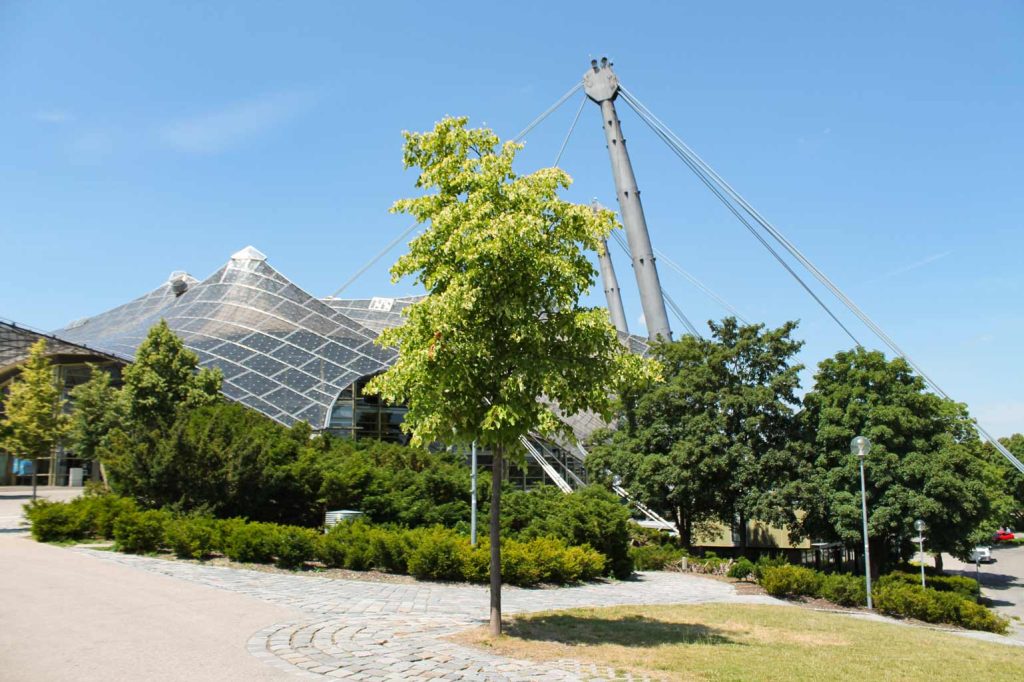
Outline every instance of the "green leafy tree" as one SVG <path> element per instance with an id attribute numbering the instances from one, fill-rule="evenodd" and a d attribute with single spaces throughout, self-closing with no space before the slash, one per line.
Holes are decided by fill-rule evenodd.
<path id="1" fill-rule="evenodd" d="M 881 352 L 860 348 L 835 355 L 819 364 L 814 389 L 805 396 L 801 419 L 809 445 L 807 467 L 795 503 L 805 514 L 794 528 L 795 535 L 845 543 L 848 547 L 862 546 L 862 519 L 858 460 L 849 450 L 850 439 L 862 434 L 874 443 L 865 461 L 869 539 L 873 573 L 912 553 L 913 520 L 920 518 L 928 524 L 928 546 L 933 550 L 965 557 L 991 513 L 990 481 L 980 445 L 965 407 L 926 391 L 924 382 L 901 357 L 888 361 Z"/>
<path id="2" fill-rule="evenodd" d="M 171 331 L 166 321 L 162 320 L 151 328 L 146 338 L 137 349 L 134 362 L 125 368 L 123 391 L 129 419 L 136 425 L 148 429 L 164 427 L 172 422 L 179 408 L 210 404 L 218 399 L 222 376 L 219 369 L 198 369 L 198 356 L 186 348 L 181 340 Z"/>
<path id="3" fill-rule="evenodd" d="M 992 489 L 1001 493 L 995 497 L 992 521 L 985 534 L 990 536 L 993 529 L 1006 526 L 1024 530 L 1024 475 L 1009 463 L 992 445 L 984 443 L 985 457 L 990 467 L 990 474 L 993 480 Z M 1024 459 L 1024 434 L 1015 434 L 1009 437 L 1000 439 L 1001 444 L 1019 459 Z"/>
<path id="4" fill-rule="evenodd" d="M 637 388 L 624 393 L 618 429 L 604 433 L 587 464 L 598 477 L 605 471 L 616 473 L 633 496 L 675 521 L 684 545 L 692 546 L 695 530 L 715 521 L 739 527 L 741 545 L 745 547 L 748 518 L 785 524 L 793 521 L 791 509 L 782 493 L 794 477 L 799 461 L 794 443 L 800 365 L 792 362 L 803 343 L 790 337 L 797 324 L 793 321 L 773 330 L 761 325 L 742 325 L 734 317 L 710 324 L 711 338 L 686 337 L 653 349 L 665 372 L 666 382 Z"/>
<path id="5" fill-rule="evenodd" d="M 80 458 L 98 463 L 104 482 L 106 482 L 105 468 L 101 456 L 111 431 L 123 425 L 126 415 L 125 403 L 122 399 L 120 391 L 111 385 L 111 377 L 109 373 L 94 365 L 90 365 L 91 374 L 88 381 L 73 388 L 70 393 L 73 408 L 71 414 L 67 441 L 71 450 Z"/>
<path id="6" fill-rule="evenodd" d="M 428 133 L 405 133 L 404 166 L 420 169 L 416 185 L 428 194 L 396 202 L 392 211 L 409 214 L 427 227 L 390 271 L 395 280 L 412 275 L 429 293 L 424 300 L 407 308 L 406 324 L 383 332 L 377 342 L 401 348 L 400 358 L 390 370 L 374 379 L 368 388 L 390 402 L 410 405 L 403 425 L 416 444 L 435 441 L 466 446 L 474 441 L 493 452 L 493 480 L 500 481 L 503 457 L 518 445 L 518 439 L 533 430 L 555 432 L 563 426 L 550 406 L 553 402 L 567 415 L 589 409 L 608 416 L 611 406 L 610 392 L 620 381 L 648 370 L 646 363 L 623 349 L 603 309 L 580 307 L 579 298 L 593 286 L 596 273 L 586 253 L 598 250 L 615 223 L 612 212 L 593 213 L 589 207 L 561 201 L 557 193 L 571 184 L 567 173 L 550 167 L 521 177 L 512 170 L 519 144 L 501 141 L 488 129 L 466 129 L 466 118 L 445 118 Z M 491 520 L 491 633 L 500 634 L 500 485 L 492 485 Z"/>
<path id="7" fill-rule="evenodd" d="M 18 376 L 11 384 L 4 405 L 4 426 L 0 448 L 17 457 L 33 460 L 33 498 L 36 498 L 38 461 L 51 456 L 54 449 L 62 440 L 67 430 L 67 419 L 63 412 L 64 401 L 52 365 L 46 354 L 46 340 L 41 338 L 31 347 L 29 355 Z"/>

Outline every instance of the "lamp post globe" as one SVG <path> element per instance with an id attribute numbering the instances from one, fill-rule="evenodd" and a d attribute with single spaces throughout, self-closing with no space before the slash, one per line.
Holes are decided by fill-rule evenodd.
<path id="1" fill-rule="evenodd" d="M 850 441 L 850 452 L 862 459 L 869 453 L 872 446 L 871 440 L 864 436 L 857 436 Z"/>
<path id="2" fill-rule="evenodd" d="M 866 491 L 864 465 L 864 460 L 871 448 L 871 442 L 867 437 L 859 435 L 850 440 L 850 450 L 852 454 L 858 457 L 860 478 L 862 505 L 862 527 L 864 547 L 866 591 L 867 595 L 867 609 L 873 609 L 870 557 L 868 530 L 868 519 L 866 501 Z"/>
<path id="3" fill-rule="evenodd" d="M 927 528 L 926 523 L 921 519 L 917 519 L 914 523 L 915 530 L 919 533 L 923 533 Z"/>

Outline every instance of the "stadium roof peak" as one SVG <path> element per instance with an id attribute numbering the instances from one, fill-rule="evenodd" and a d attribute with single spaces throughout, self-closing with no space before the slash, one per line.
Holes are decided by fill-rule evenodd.
<path id="1" fill-rule="evenodd" d="M 252 245 L 248 245 L 231 256 L 231 260 L 240 261 L 266 261 L 267 257 Z"/>

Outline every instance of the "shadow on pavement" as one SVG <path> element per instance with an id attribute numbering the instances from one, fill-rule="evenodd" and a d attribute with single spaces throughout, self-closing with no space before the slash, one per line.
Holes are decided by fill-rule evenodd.
<path id="1" fill-rule="evenodd" d="M 727 637 L 720 631 L 701 624 L 668 623 L 641 616 L 626 617 L 613 620 L 566 615 L 550 615 L 515 621 L 507 629 L 507 634 L 527 640 L 554 642 L 573 645 L 584 644 L 590 645 L 609 644 L 631 647 L 645 647 L 664 644 L 691 644 L 714 645 L 739 643 Z"/>

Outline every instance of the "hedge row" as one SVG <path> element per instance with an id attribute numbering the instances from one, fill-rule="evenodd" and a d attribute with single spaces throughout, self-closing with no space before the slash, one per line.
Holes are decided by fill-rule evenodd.
<path id="1" fill-rule="evenodd" d="M 302 527 L 205 517 L 178 517 L 161 510 L 140 511 L 130 500 L 107 495 L 79 498 L 69 503 L 35 502 L 25 509 L 35 538 L 41 541 L 80 540 L 90 538 L 111 538 L 120 552 L 145 553 L 168 549 L 181 558 L 205 559 L 218 553 L 244 563 L 273 563 L 284 568 L 297 568 L 315 560 L 326 566 L 359 570 L 376 569 L 431 579 L 485 582 L 489 579 L 489 547 L 486 540 L 473 547 L 466 536 L 440 526 L 410 529 L 375 526 L 362 520 L 337 524 L 326 534 Z M 587 545 L 571 546 L 559 539 L 541 537 L 523 541 L 508 538 L 502 544 L 502 573 L 505 583 L 524 586 L 546 583 L 561 584 L 595 579 L 606 572 L 606 557 Z"/>
<path id="2" fill-rule="evenodd" d="M 971 629 L 1000 633 L 1006 633 L 1009 622 L 977 603 L 978 585 L 973 579 L 952 576 L 933 577 L 927 582 L 935 587 L 921 588 L 918 578 L 907 580 L 908 573 L 896 572 L 881 577 L 874 587 L 872 596 L 875 608 L 880 612 L 897 617 L 912 618 L 932 623 L 947 623 Z M 846 574 L 823 574 L 805 567 L 786 565 L 765 567 L 761 571 L 760 584 L 769 594 L 779 597 L 805 596 L 821 598 L 843 606 L 858 606 L 866 603 L 866 592 L 863 577 Z"/>

